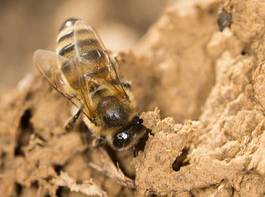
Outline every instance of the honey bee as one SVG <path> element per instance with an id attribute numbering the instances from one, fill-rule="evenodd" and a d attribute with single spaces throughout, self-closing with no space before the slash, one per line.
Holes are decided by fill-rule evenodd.
<path id="1" fill-rule="evenodd" d="M 65 129 L 70 129 L 81 115 L 82 119 L 94 136 L 97 141 L 105 141 L 113 148 L 118 151 L 127 150 L 135 146 L 139 140 L 145 133 L 145 128 L 142 124 L 143 121 L 139 117 L 136 112 L 136 105 L 134 97 L 131 91 L 130 84 L 120 78 L 118 70 L 118 63 L 112 54 L 106 49 L 96 31 L 90 26 L 80 19 L 70 18 L 64 22 L 60 29 L 57 39 L 56 53 L 49 51 L 40 49 L 35 52 L 33 58 L 34 64 L 43 76 L 46 78 L 53 88 L 65 97 L 78 109 L 68 122 Z"/>

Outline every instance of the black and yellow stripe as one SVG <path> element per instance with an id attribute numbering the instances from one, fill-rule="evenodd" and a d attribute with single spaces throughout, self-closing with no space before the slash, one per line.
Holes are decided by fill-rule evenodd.
<path id="1" fill-rule="evenodd" d="M 56 50 L 57 54 L 71 60 L 75 60 L 78 54 L 84 59 L 87 60 L 86 63 L 80 62 L 74 65 L 70 64 L 66 62 L 61 65 L 61 69 L 64 75 L 71 86 L 75 89 L 82 88 L 80 82 L 80 78 L 97 77 L 104 78 L 108 74 L 107 63 L 108 65 L 108 60 L 104 52 L 104 47 L 93 28 L 87 25 L 80 20 L 71 18 L 67 20 L 62 26 L 57 37 L 57 46 Z"/>
<path id="2" fill-rule="evenodd" d="M 80 26 L 77 22 L 80 20 L 76 19 L 68 19 L 62 26 L 58 35 L 57 40 L 57 46 L 56 50 L 58 54 L 65 57 L 69 59 L 76 57 L 76 53 L 75 48 L 77 47 L 79 52 L 82 57 L 86 58 L 90 61 L 93 61 L 100 60 L 100 58 L 104 58 L 103 50 L 104 50 L 102 45 L 97 37 L 95 32 L 92 27 L 83 25 L 81 22 Z"/>

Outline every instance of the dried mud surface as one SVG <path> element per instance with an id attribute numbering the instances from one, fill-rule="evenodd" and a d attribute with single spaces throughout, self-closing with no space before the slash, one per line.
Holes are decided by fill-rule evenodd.
<path id="1" fill-rule="evenodd" d="M 203 0 L 183 0 L 172 4 L 156 23 L 131 51 L 121 51 L 118 58 L 121 65 L 121 73 L 133 82 L 133 90 L 146 127 L 152 130 L 143 150 L 134 158 L 131 152 L 118 153 L 105 148 L 92 149 L 88 144 L 89 137 L 84 126 L 80 123 L 72 133 L 64 131 L 64 125 L 70 114 L 70 104 L 50 87 L 38 74 L 29 75 L 21 81 L 16 89 L 0 97 L 0 196 L 87 196 L 92 194 L 96 196 L 142 196 L 146 195 L 163 196 L 265 196 L 265 124 L 264 119 L 265 107 L 265 42 L 264 31 L 265 3 L 257 0 L 231 0 L 227 1 Z M 227 19 L 231 17 L 231 21 L 222 21 Z M 232 16 L 220 18 L 228 15 Z"/>

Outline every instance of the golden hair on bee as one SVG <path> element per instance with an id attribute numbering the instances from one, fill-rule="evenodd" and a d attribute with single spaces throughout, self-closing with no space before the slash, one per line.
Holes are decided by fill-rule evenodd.
<path id="1" fill-rule="evenodd" d="M 118 63 L 111 53 L 106 49 L 98 35 L 94 29 L 83 21 L 79 19 L 72 18 L 65 21 L 61 27 L 57 39 L 56 53 L 44 50 L 37 50 L 34 55 L 34 63 L 39 70 L 52 86 L 57 91 L 71 101 L 74 106 L 78 109 L 67 125 L 68 130 L 81 115 L 84 122 L 93 133 L 96 139 L 103 138 L 116 150 L 123 150 L 128 149 L 135 145 L 145 132 L 145 128 L 142 124 L 142 120 L 137 116 L 135 100 L 128 82 L 120 78 L 118 68 Z"/>

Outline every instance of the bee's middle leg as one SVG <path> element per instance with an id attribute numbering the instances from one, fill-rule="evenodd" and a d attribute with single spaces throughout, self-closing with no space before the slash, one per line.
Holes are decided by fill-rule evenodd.
<path id="1" fill-rule="evenodd" d="M 95 147 L 93 148 L 98 147 L 105 144 L 106 142 L 106 141 L 105 137 L 101 136 L 97 137 L 95 137 L 92 142 L 92 147 Z"/>
<path id="2" fill-rule="evenodd" d="M 68 121 L 66 123 L 64 127 L 66 131 L 68 131 L 72 130 L 76 122 L 80 116 L 82 112 L 82 105 L 81 107 L 77 109 L 77 110 L 72 117 L 70 117 Z"/>

